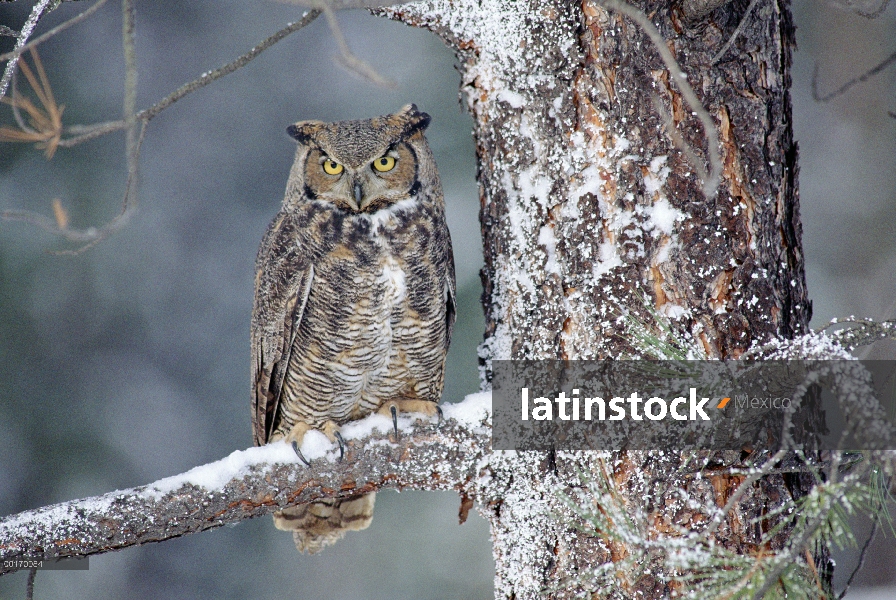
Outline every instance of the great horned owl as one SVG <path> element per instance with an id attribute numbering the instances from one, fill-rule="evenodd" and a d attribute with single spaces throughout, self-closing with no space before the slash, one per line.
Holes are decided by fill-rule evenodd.
<path id="1" fill-rule="evenodd" d="M 394 416 L 398 410 L 436 415 L 443 387 L 444 366 L 455 317 L 455 279 L 452 247 L 446 223 L 443 195 L 434 159 L 423 133 L 431 118 L 410 104 L 396 114 L 365 120 L 336 122 L 300 121 L 287 129 L 299 143 L 282 206 L 262 240 L 256 263 L 255 296 L 251 333 L 252 361 L 252 402 L 255 445 L 286 438 L 298 449 L 307 430 L 318 429 L 342 446 L 339 426 L 377 411 Z M 283 510 L 275 515 L 276 527 L 293 531 L 297 549 L 313 553 L 343 537 L 346 531 L 365 529 L 371 522 L 375 493 L 334 501 L 324 501 Z"/>

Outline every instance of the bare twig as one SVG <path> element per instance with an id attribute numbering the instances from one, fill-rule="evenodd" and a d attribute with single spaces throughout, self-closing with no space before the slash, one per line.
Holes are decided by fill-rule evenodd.
<path id="1" fill-rule="evenodd" d="M 121 210 L 111 221 L 98 228 L 91 228 L 81 231 L 60 228 L 57 221 L 55 233 L 73 241 L 73 236 L 79 234 L 83 236 L 86 243 L 78 248 L 71 250 L 56 251 L 52 254 L 63 255 L 76 255 L 80 254 L 106 239 L 113 233 L 128 223 L 137 206 L 137 194 L 136 187 L 138 175 L 139 154 L 144 140 L 147 125 L 144 121 L 140 128 L 132 153 L 128 155 L 128 173 Z"/>
<path id="2" fill-rule="evenodd" d="M 622 0 L 600 0 L 601 4 L 607 8 L 622 13 L 631 19 L 646 33 L 660 55 L 664 63 L 671 74 L 687 104 L 698 118 L 703 126 L 707 141 L 707 150 L 711 171 L 703 182 L 703 191 L 707 198 L 713 198 L 717 191 L 723 167 L 719 149 L 718 132 L 709 114 L 700 102 L 689 83 L 685 74 L 667 46 L 663 37 L 645 13 Z"/>
<path id="3" fill-rule="evenodd" d="M 137 75 L 136 54 L 134 41 L 135 29 L 135 13 L 134 0 L 122 0 L 122 39 L 125 68 L 123 115 L 127 131 L 126 136 L 126 151 L 129 157 L 133 154 L 136 140 L 136 119 Z"/>
<path id="4" fill-rule="evenodd" d="M 136 208 L 136 196 L 135 187 L 138 174 L 138 162 L 140 151 L 145 135 L 146 125 L 144 121 L 139 131 L 133 153 L 128 158 L 128 176 L 121 210 L 112 220 L 100 227 L 91 227 L 81 230 L 67 228 L 67 222 L 59 219 L 54 199 L 54 219 L 36 212 L 21 210 L 8 210 L 0 212 L 0 220 L 13 221 L 25 222 L 38 227 L 72 242 L 84 244 L 73 250 L 54 251 L 53 254 L 64 255 L 77 255 L 94 246 L 108 237 L 127 223 Z"/>
<path id="5" fill-rule="evenodd" d="M 818 102 L 827 102 L 843 94 L 856 85 L 864 82 L 881 72 L 896 62 L 896 51 L 879 63 L 861 75 L 850 80 L 837 89 L 825 95 L 820 94 L 818 88 L 818 80 L 819 68 L 817 63 L 813 71 L 812 84 L 812 91 L 813 99 Z"/>
<path id="6" fill-rule="evenodd" d="M 51 38 L 72 26 L 84 20 L 94 13 L 109 0 L 98 0 L 95 4 L 81 13 L 62 23 L 17 49 L 4 54 L 0 54 L 0 61 L 9 60 L 21 55 L 25 51 L 35 47 L 46 40 Z M 17 35 L 14 31 L 11 35 Z"/>
<path id="7" fill-rule="evenodd" d="M 340 49 L 339 62 L 348 69 L 378 85 L 388 88 L 396 88 L 396 83 L 382 76 L 369 64 L 353 54 L 344 37 L 335 16 L 333 9 L 324 1 L 320 6 L 325 16 L 332 33 Z"/>
<path id="8" fill-rule="evenodd" d="M 687 142 L 683 139 L 677 129 L 672 115 L 666 111 L 659 96 L 652 94 L 652 99 L 655 109 L 664 122 L 667 133 L 675 146 L 681 151 L 697 173 L 697 176 L 703 181 L 707 181 L 707 173 L 702 161 Z"/>
<path id="9" fill-rule="evenodd" d="M 884 0 L 878 8 L 873 11 L 869 12 L 863 11 L 856 8 L 856 13 L 863 17 L 871 19 L 875 19 L 879 17 L 887 8 L 889 4 L 890 0 Z"/>
<path id="10" fill-rule="evenodd" d="M 61 227 L 58 217 L 54 219 L 32 211 L 8 210 L 0 212 L 0 219 L 29 223 L 68 240 L 83 245 L 73 250 L 58 251 L 53 254 L 73 255 L 80 254 L 108 237 L 128 222 L 137 205 L 137 184 L 139 165 L 139 156 L 147 125 L 152 118 L 183 97 L 244 66 L 253 60 L 261 53 L 290 34 L 303 28 L 319 16 L 320 11 L 314 10 L 307 12 L 299 21 L 291 23 L 266 39 L 233 61 L 182 86 L 152 106 L 142 111 L 135 112 L 136 98 L 136 62 L 133 44 L 133 33 L 134 29 L 132 0 L 124 0 L 123 42 L 126 65 L 124 119 L 102 123 L 91 126 L 73 126 L 65 130 L 79 135 L 58 141 L 57 146 L 68 147 L 116 131 L 127 130 L 126 152 L 127 170 L 127 181 L 121 209 L 113 219 L 101 227 L 92 227 L 81 230 Z M 138 132 L 136 125 L 141 122 Z"/>
<path id="11" fill-rule="evenodd" d="M 66 133 L 74 134 L 74 137 L 67 138 L 60 140 L 58 145 L 65 148 L 72 147 L 79 144 L 125 128 L 125 123 L 122 119 L 117 121 L 109 121 L 92 125 L 80 125 L 68 126 L 64 129 Z M 140 117 L 141 113 L 136 115 Z"/>
<path id="12" fill-rule="evenodd" d="M 33 600 L 34 586 L 37 570 L 36 568 L 32 568 L 29 572 L 26 585 L 26 600 Z"/>
<path id="13" fill-rule="evenodd" d="M 229 63 L 213 71 L 204 74 L 197 79 L 180 87 L 174 92 L 149 108 L 137 114 L 137 118 L 148 121 L 172 104 L 188 94 L 201 88 L 218 79 L 235 71 L 249 63 L 264 51 L 291 34 L 305 27 L 320 15 L 320 10 L 311 10 L 304 14 L 300 20 L 289 24 L 255 46 L 248 52 Z"/>
<path id="14" fill-rule="evenodd" d="M 728 50 L 746 25 L 753 10 L 759 2 L 759 0 L 751 0 L 736 28 L 725 44 L 711 60 L 711 64 L 717 63 Z"/>
<path id="15" fill-rule="evenodd" d="M 351 50 L 340 28 L 335 16 L 335 11 L 354 8 L 361 8 L 376 9 L 407 2 L 411 0 L 278 0 L 284 3 L 309 7 L 321 11 L 325 16 L 334 38 L 340 49 L 340 54 L 336 60 L 349 70 L 370 81 L 377 85 L 388 88 L 396 88 L 395 82 L 380 75 L 372 66 L 355 55 Z"/>
<path id="16" fill-rule="evenodd" d="M 866 11 L 856 6 L 856 3 L 851 0 L 844 0 L 841 2 L 834 2 L 848 9 L 863 17 L 870 19 L 876 19 L 886 10 L 889 4 L 890 0 L 883 0 L 878 7 L 871 11 Z"/>
<path id="17" fill-rule="evenodd" d="M 49 4 L 52 0 L 38 0 L 34 6 L 29 16 L 18 35 L 14 51 L 15 52 L 21 53 L 23 47 L 29 38 L 34 28 Z M 0 82 L 0 97 L 4 96 L 7 90 L 13 73 L 18 63 L 18 56 L 14 56 L 7 64 Z"/>
<path id="18" fill-rule="evenodd" d="M 289 24 L 255 46 L 249 51 L 229 63 L 212 71 L 205 73 L 200 77 L 182 86 L 164 98 L 148 108 L 136 113 L 135 117 L 145 122 L 149 121 L 171 105 L 185 96 L 237 70 L 252 61 L 260 54 L 289 35 L 303 28 L 309 24 L 322 13 L 318 10 L 311 10 L 303 15 L 300 20 Z M 124 120 L 110 121 L 93 125 L 77 125 L 66 128 L 67 132 L 77 134 L 73 137 L 61 140 L 59 145 L 63 147 L 70 147 L 91 139 L 116 131 L 123 130 L 126 126 Z"/>
<path id="19" fill-rule="evenodd" d="M 137 197 L 136 184 L 139 160 L 139 148 L 145 133 L 147 121 L 143 121 L 138 140 L 136 112 L 137 88 L 137 61 L 135 45 L 135 0 L 122 0 L 122 39 L 125 68 L 123 110 L 126 141 L 125 153 L 127 166 L 127 179 L 122 208 L 115 220 L 128 220 L 124 217 L 137 206 Z M 87 249 L 92 244 L 88 243 L 83 249 Z"/>
<path id="20" fill-rule="evenodd" d="M 858 562 L 856 566 L 851 573 L 846 583 L 844 588 L 838 596 L 838 600 L 843 600 L 847 593 L 855 577 L 862 568 L 863 568 L 868 549 L 873 541 L 877 531 L 879 520 L 875 518 L 872 524 L 872 529 L 861 550 Z"/>

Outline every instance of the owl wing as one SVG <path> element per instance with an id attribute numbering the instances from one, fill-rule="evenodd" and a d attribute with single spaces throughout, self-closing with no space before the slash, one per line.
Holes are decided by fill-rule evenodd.
<path id="1" fill-rule="evenodd" d="M 446 324 L 445 351 L 449 348 L 454 326 L 456 319 L 456 307 L 457 309 L 455 270 L 453 254 L 449 245 L 447 256 L 447 261 L 445 279 Z"/>
<path id="2" fill-rule="evenodd" d="M 279 216 L 272 224 L 262 242 L 256 264 L 255 302 L 253 312 L 251 339 L 252 363 L 252 409 L 254 444 L 261 445 L 266 444 L 271 435 L 294 340 L 303 316 L 314 276 L 312 260 L 298 250 L 294 239 L 288 242 L 294 231 L 286 216 Z"/>

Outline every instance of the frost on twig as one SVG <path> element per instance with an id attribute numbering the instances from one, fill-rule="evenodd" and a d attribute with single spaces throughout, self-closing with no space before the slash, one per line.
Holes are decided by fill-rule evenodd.
<path id="1" fill-rule="evenodd" d="M 39 0 L 35 4 L 28 18 L 22 28 L 18 33 L 14 50 L 15 55 L 8 62 L 0 80 L 0 97 L 5 95 L 18 62 L 18 58 L 22 51 L 24 46 L 30 37 L 35 27 L 46 10 L 51 3 L 51 0 Z"/>
<path id="2" fill-rule="evenodd" d="M 443 407 L 446 419 L 441 425 L 415 422 L 410 416 L 399 418 L 400 432 L 396 440 L 390 419 L 378 414 L 342 427 L 347 446 L 344 460 L 338 461 L 339 450 L 321 435 L 308 435 L 301 451 L 312 463 L 308 468 L 285 442 L 234 452 L 226 458 L 144 486 L 27 511 L 0 520 L 0 558 L 4 561 L 20 557 L 45 558 L 83 557 L 206 530 L 271 513 L 288 506 L 326 498 L 344 497 L 385 488 L 466 491 L 468 496 L 475 497 L 475 488 L 490 445 L 490 393 L 469 395 L 463 403 Z M 1 568 L 0 574 L 15 569 Z"/>
<path id="3" fill-rule="evenodd" d="M 34 48 L 41 43 L 51 38 L 72 26 L 86 19 L 104 5 L 109 0 L 97 0 L 94 5 L 84 11 L 55 27 L 18 48 L 5 54 L 0 54 L 0 61 L 10 60 L 19 56 L 25 51 Z M 0 25 L 0 35 L 8 35 L 15 38 L 18 34 L 7 27 Z"/>
<path id="4" fill-rule="evenodd" d="M 896 339 L 896 320 L 875 321 L 868 319 L 859 319 L 851 316 L 843 319 L 833 319 L 829 324 L 818 329 L 816 333 L 827 332 L 828 336 L 834 340 L 847 351 L 852 351 L 859 347 L 866 346 L 883 339 Z M 836 327 L 842 327 L 834 331 L 828 331 Z"/>

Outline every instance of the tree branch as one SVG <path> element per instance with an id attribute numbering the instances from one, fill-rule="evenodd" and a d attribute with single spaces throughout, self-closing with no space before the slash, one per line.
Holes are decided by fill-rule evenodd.
<path id="1" fill-rule="evenodd" d="M 338 450 L 335 446 L 324 448 L 306 439 L 302 452 L 313 462 L 310 468 L 304 465 L 285 442 L 238 451 L 223 459 L 152 484 L 22 512 L 0 520 L 0 561 L 29 557 L 45 559 L 88 556 L 211 529 L 271 513 L 288 506 L 390 488 L 428 490 L 461 490 L 472 496 L 481 469 L 488 467 L 484 459 L 491 452 L 490 396 L 480 394 L 468 397 L 463 403 L 443 407 L 447 420 L 440 425 L 413 423 L 410 417 L 401 417 L 398 440 L 391 431 L 392 421 L 379 414 L 345 426 L 342 431 L 347 443 L 345 459 L 337 462 Z M 0 574 L 16 570 L 2 567 Z"/>
<path id="2" fill-rule="evenodd" d="M 121 209 L 113 219 L 102 226 L 76 230 L 61 226 L 59 222 L 36 212 L 21 210 L 8 210 L 0 212 L 0 220 L 27 222 L 68 240 L 83 244 L 76 249 L 60 251 L 54 254 L 79 254 L 102 241 L 126 223 L 136 208 L 136 187 L 139 154 L 147 125 L 151 119 L 183 97 L 246 65 L 267 49 L 290 34 L 303 28 L 319 16 L 320 10 L 307 11 L 300 20 L 290 24 L 273 34 L 233 61 L 182 86 L 147 109 L 135 113 L 136 95 L 136 64 L 133 41 L 134 27 L 132 5 L 124 1 L 123 42 L 126 65 L 124 119 L 89 126 L 79 125 L 66 128 L 69 133 L 76 133 L 75 137 L 60 140 L 56 145 L 62 147 L 70 147 L 82 142 L 116 131 L 127 129 L 126 149 L 127 181 Z M 138 131 L 136 123 L 143 123 Z"/>
<path id="3" fill-rule="evenodd" d="M 839 319 L 835 319 L 830 323 L 816 330 L 816 333 L 824 332 L 840 346 L 848 351 L 852 351 L 859 347 L 868 345 L 883 339 L 896 339 L 896 320 L 875 321 L 868 319 L 859 319 L 852 317 Z M 830 328 L 844 325 L 844 328 L 831 332 L 827 332 Z"/>
<path id="4" fill-rule="evenodd" d="M 18 54 L 9 60 L 0 80 L 0 97 L 4 96 L 6 92 L 18 62 L 18 57 L 21 53 L 24 46 L 38 22 L 50 3 L 50 0 L 39 0 L 34 6 L 31 13 L 22 28 L 18 34 L 16 44 L 13 52 Z"/>
<path id="5" fill-rule="evenodd" d="M 17 49 L 4 54 L 0 54 L 0 61 L 13 59 L 19 56 L 25 51 L 30 49 L 51 38 L 72 26 L 82 21 L 91 15 L 104 5 L 109 0 L 98 0 L 95 4 L 89 8 L 68 20 L 62 23 Z M 2 26 L 0 26 L 0 34 L 2 34 Z"/>
<path id="6" fill-rule="evenodd" d="M 279 30 L 236 59 L 216 69 L 205 73 L 198 78 L 185 84 L 148 108 L 136 113 L 136 119 L 148 122 L 164 110 L 185 96 L 243 67 L 269 48 L 289 35 L 305 27 L 321 14 L 319 10 L 312 10 L 305 13 L 301 19 Z M 124 129 L 127 125 L 123 119 L 90 125 L 78 125 L 67 127 L 66 131 L 76 136 L 59 141 L 59 147 L 70 147 L 106 134 Z"/>
<path id="7" fill-rule="evenodd" d="M 826 94 L 821 94 L 818 88 L 818 82 L 819 68 L 816 63 L 813 73 L 811 85 L 813 98 L 816 102 L 825 103 L 844 94 L 854 86 L 868 80 L 887 68 L 896 61 L 896 52 L 894 52 L 876 65 L 863 73 L 859 76 L 851 79 L 836 89 Z"/>

